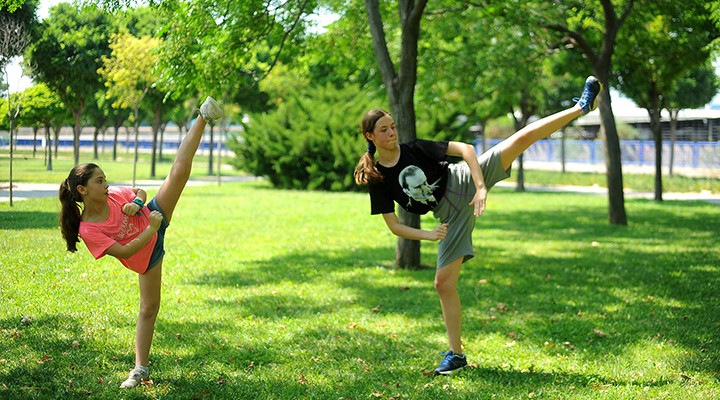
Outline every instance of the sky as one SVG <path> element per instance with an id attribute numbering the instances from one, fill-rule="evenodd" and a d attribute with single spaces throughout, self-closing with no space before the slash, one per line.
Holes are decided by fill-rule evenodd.
<path id="1" fill-rule="evenodd" d="M 34 83 L 27 77 L 22 75 L 22 70 L 19 64 L 22 60 L 22 57 L 15 57 L 8 66 L 7 69 L 10 92 L 15 92 L 22 91 L 29 87 Z M 49 15 L 48 11 L 51 7 L 60 3 L 69 2 L 68 0 L 39 0 L 38 17 L 41 21 Z M 613 103 L 614 107 L 636 107 L 635 103 L 624 97 L 619 93 L 611 89 L 611 95 L 613 99 Z M 334 16 L 326 14 L 317 16 L 318 26 L 319 30 L 334 20 Z M 718 94 L 711 103 L 714 108 L 720 108 L 720 94 Z M 717 73 L 720 77 L 720 59 L 715 64 L 717 69 Z"/>

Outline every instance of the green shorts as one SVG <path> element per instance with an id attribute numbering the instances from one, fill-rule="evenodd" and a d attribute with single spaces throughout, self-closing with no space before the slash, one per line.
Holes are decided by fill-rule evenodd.
<path id="1" fill-rule="evenodd" d="M 474 207 L 469 205 L 475 194 L 475 186 L 469 169 L 466 163 L 450 164 L 448 171 L 448 181 L 445 193 L 433 211 L 435 217 L 443 223 L 448 223 L 448 229 L 446 237 L 439 243 L 437 259 L 437 268 L 440 269 L 455 260 L 462 257 L 464 262 L 475 256 L 472 243 L 472 233 L 475 224 Z M 478 159 L 488 191 L 498 182 L 510 177 L 511 167 L 506 170 L 502 170 L 500 151 L 494 147 L 481 155 Z"/>

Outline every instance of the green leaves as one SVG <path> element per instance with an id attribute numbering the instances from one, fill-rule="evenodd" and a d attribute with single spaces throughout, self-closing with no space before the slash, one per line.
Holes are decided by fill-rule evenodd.
<path id="1" fill-rule="evenodd" d="M 280 103 L 276 111 L 262 114 L 250 114 L 250 120 L 245 126 L 244 134 L 231 140 L 229 145 L 237 155 L 236 166 L 255 175 L 267 177 L 274 186 L 281 188 L 340 191 L 356 189 L 352 176 L 354 166 L 364 150 L 364 139 L 347 120 L 359 119 L 370 105 L 358 87 L 351 86 L 342 90 L 327 86 L 298 92 L 292 91 Z"/>

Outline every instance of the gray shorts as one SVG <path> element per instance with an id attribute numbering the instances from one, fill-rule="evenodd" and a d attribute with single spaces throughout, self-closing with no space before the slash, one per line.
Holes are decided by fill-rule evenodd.
<path id="1" fill-rule="evenodd" d="M 475 256 L 472 243 L 472 233 L 475 224 L 474 207 L 469 205 L 475 194 L 475 186 L 469 169 L 466 163 L 459 163 L 449 165 L 447 186 L 443 197 L 433 211 L 435 217 L 443 223 L 448 223 L 448 229 L 446 237 L 439 243 L 437 259 L 437 269 L 442 268 L 458 258 L 463 258 L 463 263 Z M 483 173 L 485 185 L 489 191 L 498 182 L 510 177 L 511 167 L 506 170 L 502 170 L 500 151 L 494 147 L 477 158 Z"/>

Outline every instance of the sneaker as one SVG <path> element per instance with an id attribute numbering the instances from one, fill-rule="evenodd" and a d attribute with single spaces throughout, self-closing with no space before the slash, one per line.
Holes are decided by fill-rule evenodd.
<path id="1" fill-rule="evenodd" d="M 207 122 L 219 120 L 223 115 L 223 110 L 219 105 L 213 98 L 208 96 L 205 101 L 200 107 L 200 114 L 205 121 Z"/>
<path id="2" fill-rule="evenodd" d="M 589 76 L 586 80 L 582 94 L 580 98 L 573 98 L 582 109 L 584 115 L 596 109 L 598 105 L 598 95 L 603 91 L 603 86 L 598 79 L 593 76 Z"/>
<path id="3" fill-rule="evenodd" d="M 468 365 L 465 355 L 456 354 L 451 350 L 446 353 L 440 353 L 445 356 L 444 360 L 440 364 L 438 368 L 434 370 L 435 375 L 448 375 Z"/>
<path id="4" fill-rule="evenodd" d="M 139 386 L 143 381 L 149 379 L 149 373 L 147 369 L 142 367 L 137 366 L 132 370 L 130 371 L 129 378 L 123 382 L 120 386 L 120 388 L 133 388 Z"/>

